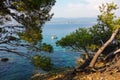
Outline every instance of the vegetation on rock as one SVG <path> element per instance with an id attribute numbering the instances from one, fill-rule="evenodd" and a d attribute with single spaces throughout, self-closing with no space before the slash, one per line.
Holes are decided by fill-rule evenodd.
<path id="1" fill-rule="evenodd" d="M 32 58 L 32 62 L 36 67 L 40 67 L 42 69 L 46 71 L 50 71 L 53 67 L 53 63 L 52 65 L 51 60 L 49 57 L 38 55 L 37 55 Z"/>
<path id="2" fill-rule="evenodd" d="M 6 62 L 10 59 L 6 58 L 1 58 L 1 59 L 2 62 Z"/>
<path id="3" fill-rule="evenodd" d="M 111 54 L 111 52 L 113 52 L 117 50 L 117 51 L 116 55 L 119 51 L 119 43 L 120 45 L 119 37 L 119 33 L 120 19 L 119 17 L 115 17 L 114 13 L 112 12 L 117 9 L 117 5 L 113 3 L 107 3 L 100 6 L 100 10 L 101 14 L 98 17 L 98 23 L 95 25 L 89 28 L 83 29 L 85 28 L 81 28 L 70 34 L 58 41 L 57 40 L 57 45 L 64 47 L 68 47 L 74 50 L 81 51 L 79 50 L 84 50 L 87 56 L 88 56 L 90 57 L 85 59 L 87 60 L 89 59 L 89 65 L 87 64 L 88 65 L 84 68 L 88 67 L 92 67 L 93 68 L 99 56 L 99 55 L 103 53 L 104 56 Z M 96 55 L 91 54 L 91 52 L 94 52 L 95 54 Z M 95 51 L 96 51 L 98 52 L 95 53 Z M 91 62 L 90 59 L 91 59 L 92 59 Z M 102 57 L 104 58 L 103 55 Z M 93 56 L 93 59 L 92 58 Z"/>

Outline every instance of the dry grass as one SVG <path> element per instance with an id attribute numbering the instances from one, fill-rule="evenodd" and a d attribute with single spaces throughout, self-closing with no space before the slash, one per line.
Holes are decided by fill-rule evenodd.
<path id="1" fill-rule="evenodd" d="M 74 74 L 70 74 L 72 73 L 72 70 L 64 71 L 60 73 L 53 75 L 50 76 L 43 79 L 40 79 L 40 77 L 37 79 L 35 80 L 120 80 L 120 59 L 118 60 L 111 64 L 112 63 L 107 63 L 108 66 L 104 68 L 106 68 L 104 71 L 100 72 L 101 71 L 87 73 L 83 71 L 84 72 L 78 72 Z M 101 62 L 99 62 L 95 65 L 98 67 L 102 67 L 106 65 L 105 64 Z"/>

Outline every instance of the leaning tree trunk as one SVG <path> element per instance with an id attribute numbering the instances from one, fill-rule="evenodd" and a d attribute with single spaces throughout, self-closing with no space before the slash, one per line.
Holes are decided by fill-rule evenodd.
<path id="1" fill-rule="evenodd" d="M 108 54 L 104 59 L 104 60 L 108 60 L 107 59 L 112 57 L 119 53 L 120 53 L 120 49 L 117 49 L 117 50 Z"/>
<path id="2" fill-rule="evenodd" d="M 86 59 L 90 59 L 90 55 L 87 49 L 85 48 L 87 47 L 82 47 L 85 52 L 85 57 Z"/>
<path id="3" fill-rule="evenodd" d="M 97 59 L 99 56 L 103 51 L 114 39 L 119 31 L 119 28 L 115 30 L 112 34 L 109 40 L 98 50 L 91 61 L 89 65 L 90 68 L 93 68 L 95 64 Z"/>
<path id="4" fill-rule="evenodd" d="M 120 49 L 116 49 L 118 50 L 114 51 L 114 54 L 116 54 L 120 52 Z"/>

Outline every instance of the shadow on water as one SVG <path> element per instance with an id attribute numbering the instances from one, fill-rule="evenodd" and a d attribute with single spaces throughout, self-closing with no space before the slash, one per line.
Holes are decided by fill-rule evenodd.
<path id="1" fill-rule="evenodd" d="M 5 62 L 1 62 L 0 60 L 0 80 L 29 80 L 29 79 L 33 73 L 34 72 L 34 68 L 32 64 L 30 64 L 30 62 L 26 59 L 22 57 L 12 54 L 5 53 L 1 53 L 0 56 L 0 58 L 6 57 L 9 58 L 9 61 Z M 54 63 L 54 67 L 66 67 L 70 66 L 72 67 L 76 65 L 75 61 L 77 57 L 78 59 L 79 55 L 78 53 L 62 52 L 58 52 L 60 51 L 49 54 L 51 53 L 44 53 L 41 55 L 49 56 L 52 60 L 53 65 Z"/>
<path id="2" fill-rule="evenodd" d="M 22 57 L 12 54 L 8 53 L 10 54 L 6 53 L 0 53 L 0 58 L 6 57 L 9 58 L 9 61 L 5 62 L 1 62 L 0 60 L 0 80 L 29 80 L 29 79 L 31 76 L 33 72 L 34 67 L 32 66 L 34 65 L 30 64 L 28 60 L 23 58 L 24 57 Z"/>

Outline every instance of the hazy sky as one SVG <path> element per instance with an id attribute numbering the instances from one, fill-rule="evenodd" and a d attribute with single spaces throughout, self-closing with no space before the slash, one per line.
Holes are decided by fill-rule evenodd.
<path id="1" fill-rule="evenodd" d="M 118 0 L 56 0 L 56 3 L 52 10 L 53 14 L 54 12 L 54 17 L 60 17 L 71 18 L 86 17 L 96 17 L 99 13 L 99 5 L 101 5 L 103 3 L 110 2 L 114 2 L 120 5 L 120 1 Z M 118 10 L 116 11 L 118 12 L 116 12 L 118 16 L 120 13 L 120 9 Z"/>

